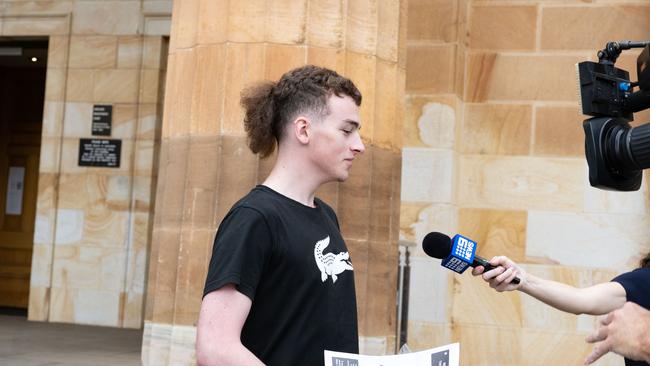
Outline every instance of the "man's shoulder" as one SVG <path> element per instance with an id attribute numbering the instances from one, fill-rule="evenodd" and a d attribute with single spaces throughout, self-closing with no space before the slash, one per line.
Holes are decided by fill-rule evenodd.
<path id="1" fill-rule="evenodd" d="M 258 185 L 252 189 L 252 190 L 233 205 L 230 211 L 234 211 L 241 209 L 256 211 L 264 216 L 270 213 L 274 212 L 279 202 L 272 192 L 264 186 Z"/>

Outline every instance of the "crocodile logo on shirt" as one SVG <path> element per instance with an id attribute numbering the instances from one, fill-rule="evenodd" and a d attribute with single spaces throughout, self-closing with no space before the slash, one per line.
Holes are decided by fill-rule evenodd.
<path id="1" fill-rule="evenodd" d="M 337 275 L 346 270 L 354 270 L 349 260 L 349 252 L 342 252 L 337 254 L 331 253 L 323 254 L 323 250 L 330 244 L 330 238 L 328 235 L 327 237 L 317 242 L 314 249 L 314 255 L 317 266 L 321 273 L 321 279 L 323 283 L 327 280 L 328 276 L 332 276 L 332 283 L 336 282 L 337 278 Z"/>

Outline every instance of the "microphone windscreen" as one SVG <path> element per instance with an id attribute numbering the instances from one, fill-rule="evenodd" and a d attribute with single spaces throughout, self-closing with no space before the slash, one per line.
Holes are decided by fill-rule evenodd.
<path id="1" fill-rule="evenodd" d="M 443 233 L 435 232 L 430 232 L 424 237 L 422 245 L 423 249 L 426 254 L 432 257 L 440 259 L 446 258 L 451 252 L 451 238 Z"/>

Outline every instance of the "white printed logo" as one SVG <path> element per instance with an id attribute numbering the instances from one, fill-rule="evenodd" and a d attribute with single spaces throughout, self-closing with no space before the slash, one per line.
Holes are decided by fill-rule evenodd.
<path id="1" fill-rule="evenodd" d="M 459 236 L 458 241 L 458 242 L 455 253 L 459 256 L 467 260 L 468 261 L 472 258 L 472 254 L 474 250 L 474 243 L 470 241 L 463 237 Z"/>
<path id="2" fill-rule="evenodd" d="M 330 238 L 328 235 L 326 238 L 317 242 L 314 249 L 314 255 L 317 266 L 321 273 L 321 279 L 324 283 L 331 274 L 332 278 L 332 283 L 336 282 L 337 278 L 337 275 L 346 270 L 354 270 L 349 260 L 349 252 L 342 252 L 337 254 L 331 253 L 323 254 L 323 250 L 330 244 Z"/>

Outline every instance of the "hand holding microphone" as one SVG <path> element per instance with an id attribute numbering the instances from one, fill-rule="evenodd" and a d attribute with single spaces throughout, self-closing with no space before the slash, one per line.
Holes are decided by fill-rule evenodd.
<path id="1" fill-rule="evenodd" d="M 511 291 L 520 288 L 523 284 L 521 283 L 527 279 L 526 272 L 520 267 L 506 256 L 495 256 L 489 262 L 490 268 L 487 267 L 483 268 L 477 267 L 473 268 L 472 273 L 475 276 L 481 276 L 493 288 L 498 292 Z"/>
<path id="2" fill-rule="evenodd" d="M 424 252 L 428 255 L 435 258 L 442 259 L 441 265 L 458 273 L 463 273 L 468 266 L 474 267 L 472 274 L 476 276 L 483 274 L 483 279 L 498 291 L 510 291 L 518 288 L 521 284 L 521 277 L 524 277 L 525 272 L 506 257 L 495 257 L 490 261 L 475 255 L 477 244 L 468 238 L 456 234 L 453 239 L 446 235 L 438 232 L 431 232 L 425 236 L 422 244 Z"/>

